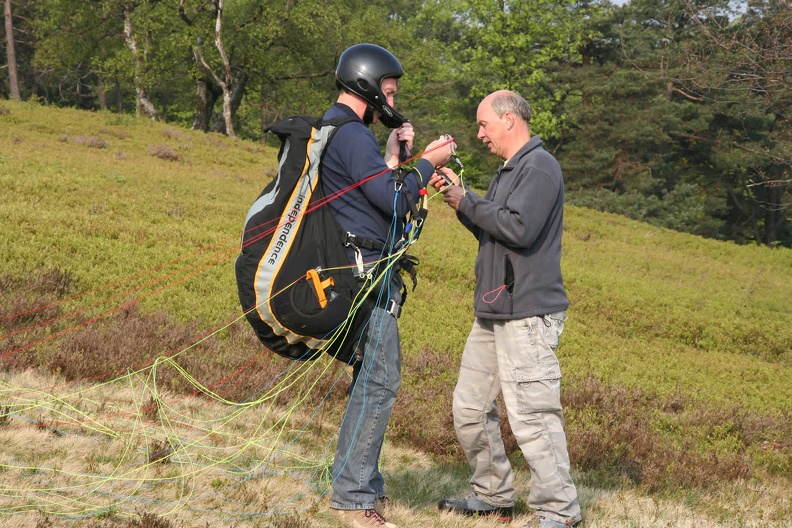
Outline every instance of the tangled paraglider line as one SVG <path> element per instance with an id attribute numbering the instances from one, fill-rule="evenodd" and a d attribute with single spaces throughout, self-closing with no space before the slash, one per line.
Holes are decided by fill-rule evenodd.
<path id="1" fill-rule="evenodd" d="M 307 511 L 330 490 L 334 437 L 339 422 L 325 415 L 325 403 L 349 381 L 349 367 L 323 353 L 314 361 L 283 361 L 261 347 L 245 362 L 210 383 L 202 379 L 202 373 L 185 366 L 187 357 L 210 339 L 225 334 L 245 317 L 236 313 L 226 321 L 153 360 L 80 379 L 65 380 L 22 369 L 0 371 L 0 518 L 9 515 L 52 515 L 77 524 L 86 518 L 133 517 L 144 511 L 204 521 L 216 519 L 228 522 Z M 14 366 L 15 355 L 64 337 L 80 329 L 123 312 L 131 306 L 201 274 L 238 255 L 238 237 L 232 242 L 217 244 L 123 278 L 96 289 L 0 318 L 0 361 Z M 243 385 L 267 372 L 266 380 L 240 402 L 224 396 L 234 384 Z M 408 244 L 400 252 L 385 258 L 380 272 L 385 279 Z M 302 215 L 339 197 L 341 192 L 316 203 Z M 55 307 L 69 307 L 64 314 L 48 317 Z M 346 338 L 341 327 L 327 341 Z M 189 390 L 174 390 L 173 378 Z M 372 284 L 388 284 L 389 280 L 378 280 Z M 37 336 L 25 343 L 25 335 Z"/>

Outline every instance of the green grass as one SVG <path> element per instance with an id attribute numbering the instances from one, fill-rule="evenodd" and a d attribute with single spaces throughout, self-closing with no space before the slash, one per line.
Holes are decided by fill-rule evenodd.
<path id="1" fill-rule="evenodd" d="M 26 103 L 0 102 L 0 353 L 1 381 L 18 380 L 26 368 L 53 379 L 41 385 L 63 388 L 84 379 L 144 387 L 118 403 L 91 395 L 48 401 L 28 416 L 44 426 L 78 431 L 70 405 L 94 418 L 114 404 L 136 416 L 149 417 L 150 408 L 195 390 L 195 382 L 213 386 L 217 396 L 240 402 L 267 385 L 283 365 L 263 352 L 240 317 L 232 267 L 246 210 L 274 173 L 276 148 L 113 114 L 49 108 Z M 750 523 L 757 516 L 773 523 L 791 517 L 792 450 L 792 251 L 723 243 L 665 230 L 615 216 L 569 206 L 566 211 L 563 271 L 572 306 L 560 349 L 570 452 L 590 526 L 668 526 L 675 518 L 706 525 Z M 432 507 L 438 494 L 463 490 L 467 476 L 451 425 L 450 403 L 459 357 L 471 323 L 475 241 L 438 199 L 431 200 L 428 223 L 413 253 L 421 259 L 418 288 L 409 295 L 400 327 L 404 356 L 404 381 L 391 424 L 386 462 L 392 493 L 401 505 L 395 516 L 410 525 L 480 526 L 438 518 Z M 315 433 L 328 440 L 343 404 L 343 390 L 331 387 L 336 375 L 325 374 L 303 405 L 316 407 L 329 390 Z M 332 526 L 326 507 L 313 506 L 309 511 L 274 522 L 240 521 L 239 526 Z M 0 390 L 0 415 L 29 408 L 15 400 L 15 386 Z M 88 450 L 85 470 L 109 471 L 116 458 Z M 223 438 L 256 437 L 249 423 L 233 423 Z M 240 485 L 253 501 L 279 499 L 248 482 Z M 0 433 L 28 429 L 17 416 L 0 421 Z M 307 389 L 294 387 L 276 396 L 278 406 L 294 400 Z M 194 380 L 166 363 L 152 369 L 153 360 L 172 355 Z M 213 473 L 203 485 L 216 490 L 235 478 Z M 657 507 L 655 518 L 623 504 L 641 505 L 649 497 Z M 144 519 L 134 508 L 119 506 L 110 517 Z M 133 441 L 139 451 L 176 433 L 164 431 L 160 437 Z M 38 459 L 42 466 L 64 454 L 55 444 Z M 516 465 L 522 466 L 506 424 L 504 435 Z M 63 517 L 42 512 L 38 525 Z M 0 480 L 13 473 L 0 459 Z M 173 465 L 158 464 L 159 472 L 176 471 Z M 47 304 L 47 309 L 11 317 Z M 163 494 L 179 495 L 164 485 Z"/>
<path id="2" fill-rule="evenodd" d="M 5 230 L 1 257 L 6 265 L 13 263 L 35 269 L 48 268 L 68 270 L 82 291 L 142 273 L 149 279 L 163 277 L 187 266 L 200 272 L 186 279 L 183 287 L 152 295 L 149 304 L 165 310 L 180 319 L 200 320 L 207 324 L 229 315 L 235 306 L 233 274 L 226 271 L 236 251 L 246 208 L 267 180 L 277 152 L 257 144 L 235 142 L 223 136 L 196 134 L 143 120 L 121 119 L 115 114 L 88 114 L 83 112 L 19 105 L 3 116 L 0 170 L 5 198 L 1 212 Z M 151 147 L 168 147 L 180 155 L 174 162 L 150 154 Z M 99 149 L 71 138 L 100 137 L 107 145 Z M 149 270 L 180 259 L 156 275 Z M 214 295 L 225 290 L 229 295 Z"/>
<path id="3" fill-rule="evenodd" d="M 576 358 L 584 358 L 599 379 L 620 385 L 648 388 L 665 397 L 681 389 L 701 402 L 722 405 L 739 402 L 755 411 L 788 414 L 792 409 L 792 387 L 789 376 L 792 359 L 792 320 L 790 313 L 792 286 L 792 256 L 789 252 L 737 246 L 664 231 L 616 218 L 581 211 L 582 215 L 570 218 L 567 227 L 566 273 L 573 307 L 567 349 L 576 351 L 567 358 L 567 370 L 577 371 Z M 598 233 L 607 224 L 609 236 Z M 596 352 L 602 346 L 608 353 Z M 576 319 L 585 327 L 579 329 Z"/>

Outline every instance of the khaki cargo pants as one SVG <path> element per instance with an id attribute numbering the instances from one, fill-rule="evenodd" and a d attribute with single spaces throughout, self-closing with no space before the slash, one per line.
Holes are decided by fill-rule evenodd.
<path id="1" fill-rule="evenodd" d="M 501 438 L 496 398 L 502 391 L 511 428 L 531 471 L 528 505 L 542 516 L 561 521 L 581 517 L 576 488 L 571 478 L 560 396 L 560 368 L 555 352 L 566 318 L 565 311 L 544 316 L 508 321 L 476 319 L 463 352 L 458 382 L 453 395 L 453 410 L 456 433 L 473 471 L 470 483 L 477 497 L 494 506 L 511 506 L 514 502 L 513 472 Z"/>

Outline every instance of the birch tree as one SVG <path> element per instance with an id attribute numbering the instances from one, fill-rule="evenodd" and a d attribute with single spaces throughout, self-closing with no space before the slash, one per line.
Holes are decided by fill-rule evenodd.
<path id="1" fill-rule="evenodd" d="M 223 22 L 224 0 L 213 0 L 215 14 L 214 43 L 221 61 L 220 74 L 207 62 L 200 41 L 194 48 L 194 53 L 197 62 L 211 77 L 221 89 L 223 102 L 222 113 L 226 134 L 231 137 L 237 137 L 234 131 L 232 106 L 234 85 L 235 83 L 231 63 L 227 54 L 222 36 Z M 183 8 L 183 0 L 180 4 Z"/>
<path id="2" fill-rule="evenodd" d="M 144 51 L 139 46 L 133 18 L 134 8 L 134 3 L 130 2 L 123 5 L 123 31 L 125 42 L 133 57 L 134 61 L 134 79 L 136 99 L 136 115 L 149 117 L 154 120 L 159 120 L 160 117 L 155 105 L 150 98 L 145 75 L 146 64 L 144 56 Z"/>

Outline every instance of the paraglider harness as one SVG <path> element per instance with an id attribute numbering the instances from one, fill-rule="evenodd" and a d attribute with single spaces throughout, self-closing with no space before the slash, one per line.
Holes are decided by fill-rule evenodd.
<path id="1" fill-rule="evenodd" d="M 312 360 L 325 352 L 346 364 L 361 359 L 369 320 L 375 307 L 380 306 L 396 318 L 400 315 L 402 307 L 378 291 L 394 272 L 405 271 L 410 275 L 415 288 L 418 259 L 405 253 L 408 246 L 416 241 L 427 214 L 427 193 L 421 181 L 419 202 L 413 199 L 403 181 L 408 171 L 400 166 L 395 171 L 397 192 L 404 192 L 410 204 L 410 212 L 401 239 L 387 245 L 343 232 L 329 207 L 323 207 L 332 197 L 325 194 L 320 175 L 320 166 L 324 152 L 338 127 L 356 119 L 347 117 L 326 120 L 309 116 L 295 116 L 268 126 L 264 132 L 274 132 L 281 140 L 276 178 L 268 184 L 248 211 L 241 240 L 241 252 L 234 263 L 239 299 L 247 320 L 262 343 L 277 354 L 294 360 Z M 383 259 L 371 268 L 363 265 L 360 249 L 382 251 Z M 350 266 L 346 249 L 350 247 L 356 256 L 356 265 Z M 402 306 L 408 290 L 402 286 Z"/>

